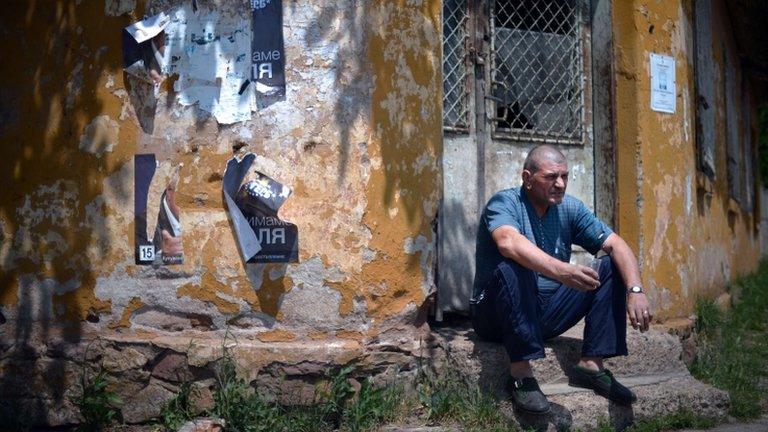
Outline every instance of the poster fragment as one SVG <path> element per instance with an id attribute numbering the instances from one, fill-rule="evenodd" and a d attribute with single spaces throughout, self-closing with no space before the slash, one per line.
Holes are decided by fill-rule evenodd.
<path id="1" fill-rule="evenodd" d="M 283 31 L 282 0 L 251 0 L 253 37 L 251 45 L 252 71 L 252 77 L 256 84 L 256 96 L 277 99 L 285 97 L 286 88 L 285 73 L 285 57 Z"/>
<path id="2" fill-rule="evenodd" d="M 167 47 L 164 58 L 166 73 L 179 75 L 173 84 L 179 104 L 186 106 L 197 104 L 198 108 L 212 114 L 219 124 L 229 124 L 249 120 L 255 107 L 253 88 L 250 84 L 250 65 L 249 58 L 251 34 L 248 21 L 240 18 L 220 15 L 217 11 L 203 8 L 194 9 L 188 3 L 172 11 L 170 21 L 165 31 L 167 35 Z"/>
<path id="3" fill-rule="evenodd" d="M 290 188 L 251 168 L 255 159 L 254 153 L 249 153 L 240 160 L 233 158 L 228 161 L 223 180 L 223 192 L 241 255 L 246 263 L 256 263 L 298 262 L 298 230 L 296 225 L 282 220 L 278 216 L 279 209 L 291 194 Z"/>
<path id="4" fill-rule="evenodd" d="M 126 72 L 143 80 L 154 84 L 156 90 L 164 79 L 163 75 L 165 50 L 165 29 L 171 21 L 169 16 L 162 12 L 125 27 L 123 31 L 123 67 Z"/>
<path id="5" fill-rule="evenodd" d="M 178 187 L 181 164 L 174 167 L 168 179 L 158 174 L 158 163 L 154 154 L 139 154 L 134 157 L 134 170 L 135 174 L 134 189 L 135 245 L 135 264 L 140 265 L 168 265 L 183 264 L 184 257 L 182 239 L 182 229 L 180 221 L 180 210 L 176 202 L 176 192 Z"/>

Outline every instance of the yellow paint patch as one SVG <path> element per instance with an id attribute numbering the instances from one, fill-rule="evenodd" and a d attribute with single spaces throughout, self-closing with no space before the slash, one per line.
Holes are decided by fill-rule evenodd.
<path id="1" fill-rule="evenodd" d="M 139 297 L 132 297 L 130 301 L 124 309 L 120 319 L 116 321 L 109 324 L 109 328 L 113 329 L 130 327 L 130 318 L 133 313 L 134 312 L 144 305 L 144 304 Z"/>
<path id="2" fill-rule="evenodd" d="M 355 340 L 356 341 L 361 342 L 365 339 L 365 335 L 363 333 L 355 331 L 339 330 L 341 331 L 336 332 L 336 337 L 343 339 Z"/>
<path id="3" fill-rule="evenodd" d="M 313 340 L 321 340 L 326 339 L 330 336 L 328 332 L 320 331 L 313 331 L 308 334 L 308 337 Z"/>
<path id="4" fill-rule="evenodd" d="M 210 272 L 205 272 L 202 277 L 199 285 L 191 283 L 183 285 L 177 289 L 177 297 L 180 298 L 185 296 L 210 303 L 216 307 L 222 314 L 235 314 L 241 311 L 238 304 L 227 301 L 215 294 L 219 292 L 231 295 L 231 288 L 217 281 Z"/>
<path id="5" fill-rule="evenodd" d="M 293 333 L 285 330 L 279 329 L 269 331 L 265 332 L 258 333 L 255 337 L 259 340 L 266 343 L 271 342 L 287 342 L 292 341 L 296 339 L 296 335 Z"/>

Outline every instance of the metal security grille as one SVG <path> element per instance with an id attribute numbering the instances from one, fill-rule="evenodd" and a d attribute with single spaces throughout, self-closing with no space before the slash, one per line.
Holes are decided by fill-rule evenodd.
<path id="1" fill-rule="evenodd" d="M 493 131 L 495 137 L 517 140 L 578 144 L 582 143 L 584 116 L 584 56 L 582 42 L 582 20 L 585 15 L 583 0 L 494 0 L 491 5 L 492 98 L 496 109 Z"/>
<path id="2" fill-rule="evenodd" d="M 467 44 L 468 34 L 467 27 L 468 19 L 467 0 L 444 0 L 443 5 L 443 84 L 444 88 L 443 111 L 443 123 L 446 130 L 463 132 L 468 130 L 469 124 L 468 120 L 469 114 L 469 98 L 467 76 Z"/>

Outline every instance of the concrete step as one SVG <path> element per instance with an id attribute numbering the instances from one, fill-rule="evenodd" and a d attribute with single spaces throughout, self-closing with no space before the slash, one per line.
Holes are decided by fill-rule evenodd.
<path id="1" fill-rule="evenodd" d="M 623 383 L 632 389 L 639 398 L 631 407 L 620 406 L 611 402 L 589 390 L 569 386 L 565 384 L 543 384 L 542 389 L 550 401 L 551 411 L 545 415 L 524 414 L 516 410 L 508 400 L 504 399 L 500 402 L 501 410 L 511 425 L 515 425 L 525 430 L 546 431 L 580 430 L 585 432 L 595 430 L 604 425 L 612 425 L 618 432 L 638 421 L 672 414 L 681 409 L 688 409 L 701 415 L 720 419 L 725 416 L 729 403 L 728 394 L 701 383 L 682 371 L 668 374 L 625 377 L 616 377 Z M 443 426 L 435 427 L 413 426 L 391 426 L 382 430 L 405 432 L 453 432 L 462 430 L 461 426 Z"/>
<path id="2" fill-rule="evenodd" d="M 483 388 L 498 394 L 505 383 L 508 375 L 508 358 L 502 344 L 481 341 L 469 327 L 454 327 L 437 330 L 445 342 L 449 361 L 471 381 L 477 382 Z M 644 334 L 629 328 L 627 339 L 629 355 L 606 360 L 606 365 L 615 375 L 628 376 L 661 375 L 679 372 L 688 372 L 681 358 L 682 349 L 679 339 L 661 330 L 652 329 Z M 583 322 L 563 334 L 544 343 L 546 358 L 537 360 L 532 363 L 536 377 L 541 385 L 567 382 L 567 374 L 580 357 L 582 341 Z"/>
<path id="3" fill-rule="evenodd" d="M 627 339 L 629 355 L 606 360 L 606 365 L 622 383 L 633 389 L 639 400 L 630 408 L 611 403 L 587 389 L 568 386 L 568 373 L 580 357 L 583 329 L 583 322 L 563 335 L 545 343 L 546 358 L 533 361 L 534 373 L 552 405 L 552 412 L 543 416 L 534 416 L 514 412 L 505 388 L 508 377 L 508 359 L 502 344 L 480 341 L 469 327 L 456 327 L 437 330 L 445 346 L 448 363 L 470 383 L 477 383 L 483 389 L 491 392 L 501 401 L 502 409 L 511 421 L 526 429 L 543 430 L 593 430 L 600 424 L 611 424 L 619 431 L 638 420 L 671 414 L 681 409 L 688 409 L 697 414 L 709 417 L 725 417 L 730 400 L 726 393 L 698 381 L 691 376 L 681 359 L 682 349 L 680 341 L 659 327 L 644 333 L 629 329 Z"/>
<path id="4" fill-rule="evenodd" d="M 511 421 L 526 429 L 541 431 L 577 430 L 589 431 L 596 429 L 602 424 L 609 424 L 617 430 L 621 430 L 638 421 L 672 414 L 682 409 L 687 409 L 699 415 L 714 418 L 722 418 L 726 415 L 729 404 L 729 398 L 727 393 L 702 383 L 692 377 L 686 372 L 639 376 L 617 376 L 618 380 L 632 389 L 639 399 L 630 407 L 615 404 L 587 389 L 571 387 L 566 384 L 550 384 L 542 386 L 542 391 L 547 395 L 551 405 L 551 412 L 543 416 L 534 416 L 520 413 L 514 410 L 511 403 L 506 400 L 501 402 L 502 409 Z"/>

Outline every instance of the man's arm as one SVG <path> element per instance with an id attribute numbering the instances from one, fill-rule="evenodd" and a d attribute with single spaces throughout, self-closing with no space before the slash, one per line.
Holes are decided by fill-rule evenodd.
<path id="1" fill-rule="evenodd" d="M 569 287 L 582 291 L 588 291 L 596 289 L 599 285 L 598 275 L 592 268 L 563 262 L 547 254 L 531 242 L 510 225 L 503 225 L 494 230 L 491 234 L 501 255 L 518 263 L 523 266 L 560 282 Z"/>
<path id="2" fill-rule="evenodd" d="M 641 284 L 641 282 L 637 260 L 631 249 L 623 239 L 615 233 L 611 233 L 603 244 L 602 248 L 612 259 L 627 287 Z M 652 318 L 652 313 L 647 296 L 643 293 L 633 293 L 628 295 L 627 304 L 627 311 L 630 321 L 634 328 L 638 328 L 642 331 L 647 331 Z"/>

